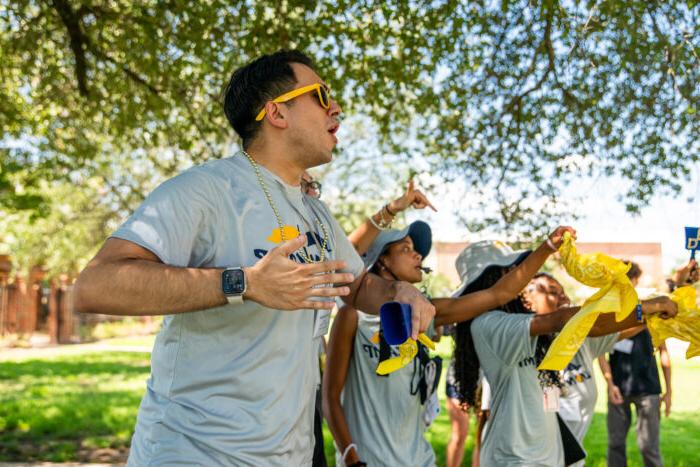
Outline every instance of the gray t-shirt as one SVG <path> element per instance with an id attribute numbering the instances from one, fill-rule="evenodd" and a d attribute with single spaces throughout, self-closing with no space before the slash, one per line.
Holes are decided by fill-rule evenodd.
<path id="1" fill-rule="evenodd" d="M 510 314 L 500 311 L 494 311 L 480 315 L 472 322 L 471 331 L 479 361 L 491 390 L 491 416 L 485 428 L 480 460 L 483 466 L 564 466 L 563 448 L 555 412 L 544 412 L 543 392 L 539 384 L 535 358 L 537 337 L 530 337 L 530 325 L 533 315 L 525 314 Z"/>
<path id="2" fill-rule="evenodd" d="M 317 352 L 318 341 L 313 338 L 315 319 L 319 313 L 312 310 L 284 311 L 269 309 L 250 300 L 240 305 L 226 305 L 210 309 L 166 316 L 154 346 L 151 363 L 152 371 L 139 412 L 129 460 L 129 465 L 305 465 L 311 463 L 313 448 L 313 415 L 315 391 L 319 376 Z M 133 242 L 153 252 L 166 264 L 174 266 L 212 268 L 251 266 L 281 242 L 278 224 L 249 161 L 242 154 L 233 157 L 210 162 L 186 171 L 158 187 L 112 236 Z M 329 236 L 326 258 L 346 260 L 349 271 L 357 275 L 363 271 L 363 263 L 323 203 L 302 194 L 299 187 L 290 186 L 261 166 L 262 175 L 286 227 L 308 235 L 308 255 L 317 259 L 323 233 L 313 220 L 316 215 L 325 225 Z M 296 252 L 290 257 L 299 263 L 304 261 Z"/>
<path id="3" fill-rule="evenodd" d="M 572 433 L 583 446 L 583 440 L 592 420 L 597 398 L 597 391 L 593 365 L 594 360 L 600 356 L 611 351 L 619 337 L 619 332 L 601 337 L 588 337 L 573 358 L 562 374 L 562 381 L 565 386 L 565 391 L 560 400 L 560 415 L 570 429 Z"/>
<path id="4" fill-rule="evenodd" d="M 379 360 L 379 346 L 371 342 L 371 338 L 379 328 L 379 318 L 358 311 L 358 324 L 342 397 L 343 410 L 353 442 L 357 445 L 357 449 L 360 459 L 370 466 L 417 466 L 426 467 L 435 465 L 435 457 L 431 446 L 425 438 L 424 433 L 426 426 L 423 420 L 424 408 L 416 391 L 419 378 L 417 358 L 404 367 L 386 376 L 377 376 L 376 371 Z M 342 465 L 341 453 L 336 453 L 336 465 Z M 392 354 L 397 355 L 396 347 L 392 347 Z"/>

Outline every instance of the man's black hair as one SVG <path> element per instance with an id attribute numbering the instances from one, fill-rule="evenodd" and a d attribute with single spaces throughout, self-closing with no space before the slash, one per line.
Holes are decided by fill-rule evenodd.
<path id="1" fill-rule="evenodd" d="M 291 63 L 299 63 L 314 69 L 312 60 L 301 52 L 293 50 L 281 50 L 270 55 L 263 55 L 252 62 L 234 71 L 224 92 L 223 105 L 225 114 L 229 122 L 241 139 L 243 148 L 247 149 L 261 127 L 261 123 L 254 119 L 267 102 L 293 89 L 297 82 Z"/>

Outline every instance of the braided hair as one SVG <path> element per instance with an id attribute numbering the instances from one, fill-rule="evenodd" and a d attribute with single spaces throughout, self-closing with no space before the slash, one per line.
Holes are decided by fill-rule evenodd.
<path id="1" fill-rule="evenodd" d="M 457 324 L 455 335 L 455 348 L 454 352 L 455 364 L 455 378 L 461 404 L 472 406 L 476 405 L 476 392 L 478 384 L 480 363 L 475 349 L 471 331 L 472 319 Z M 466 287 L 462 295 L 465 295 L 490 288 L 507 272 L 507 268 L 499 266 L 490 266 L 474 281 Z M 539 365 L 544 358 L 553 340 L 553 335 L 540 335 L 537 340 L 535 356 L 536 364 Z M 545 370 L 540 370 L 538 376 L 541 387 L 552 386 L 563 387 L 559 373 L 555 371 Z M 507 313 L 534 314 L 524 304 L 520 295 L 517 298 L 497 308 Z"/>

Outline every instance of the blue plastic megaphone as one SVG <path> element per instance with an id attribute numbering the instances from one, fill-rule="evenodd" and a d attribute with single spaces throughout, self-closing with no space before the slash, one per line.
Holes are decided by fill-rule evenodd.
<path id="1" fill-rule="evenodd" d="M 686 249 L 691 251 L 691 260 L 695 259 L 695 253 L 700 247 L 700 228 L 696 227 L 685 227 L 686 239 Z"/>
<path id="2" fill-rule="evenodd" d="M 410 305 L 394 301 L 385 303 L 380 307 L 380 320 L 385 340 L 390 345 L 398 345 L 402 344 L 411 336 L 412 328 L 411 320 L 412 314 L 412 310 Z"/>

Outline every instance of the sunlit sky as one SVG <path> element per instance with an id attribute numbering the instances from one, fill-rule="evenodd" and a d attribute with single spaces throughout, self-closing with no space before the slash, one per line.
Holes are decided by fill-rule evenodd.
<path id="1" fill-rule="evenodd" d="M 617 180 L 609 178 L 584 178 L 574 181 L 561 196 L 562 203 L 571 204 L 580 215 L 578 220 L 562 218 L 559 223 L 573 225 L 577 230 L 579 240 L 583 242 L 658 242 L 662 243 L 663 273 L 667 274 L 689 259 L 689 252 L 685 250 L 685 226 L 700 226 L 700 163 L 691 169 L 691 177 L 683 183 L 684 191 L 676 196 L 656 196 L 648 207 L 644 208 L 638 216 L 626 212 L 623 204 L 618 198 L 623 192 L 622 184 Z M 436 241 L 472 241 L 495 237 L 478 233 L 471 233 L 461 225 L 453 212 L 452 206 L 459 205 L 460 200 L 456 190 L 447 189 L 441 193 L 430 193 L 431 197 L 439 208 L 439 212 L 408 212 L 408 221 L 420 218 L 431 223 Z"/>

